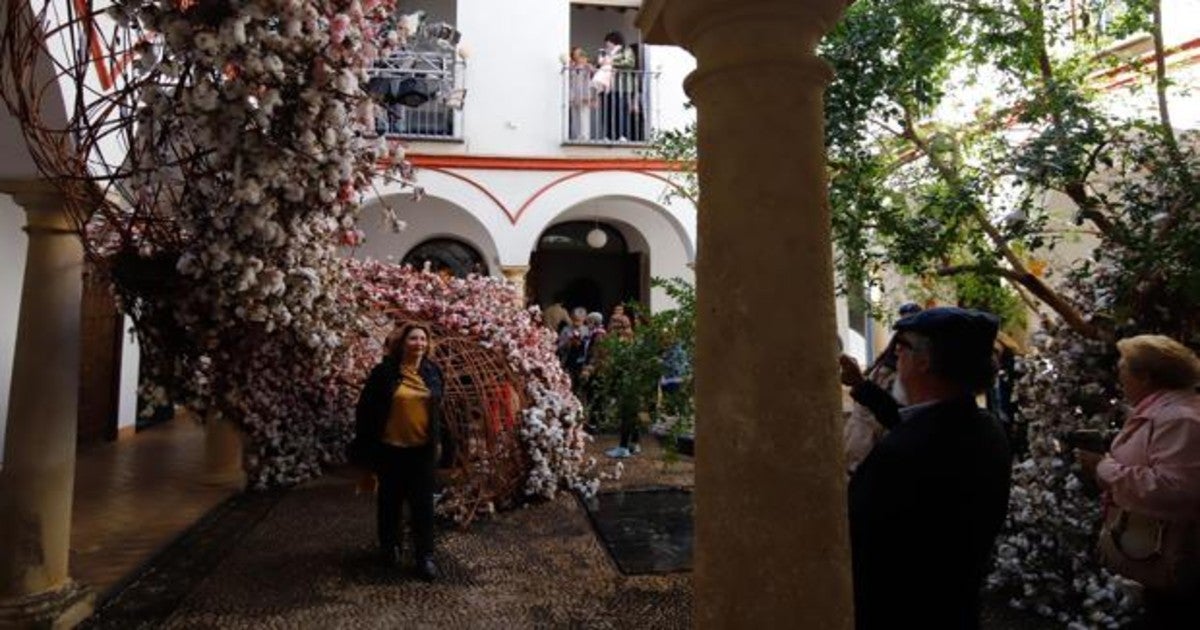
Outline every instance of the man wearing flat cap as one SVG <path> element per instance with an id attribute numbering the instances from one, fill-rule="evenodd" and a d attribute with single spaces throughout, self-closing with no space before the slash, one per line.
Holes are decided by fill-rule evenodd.
<path id="1" fill-rule="evenodd" d="M 980 591 L 988 569 L 990 555 L 1007 510 L 1011 465 L 1009 446 L 999 421 L 976 404 L 974 396 L 990 384 L 994 371 L 992 349 L 1000 322 L 990 313 L 943 306 L 915 313 L 896 322 L 897 371 L 909 405 L 902 408 L 885 392 L 867 380 L 852 389 L 855 399 L 872 409 L 889 430 L 852 475 L 848 491 L 857 628 L 976 628 L 979 624 Z"/>

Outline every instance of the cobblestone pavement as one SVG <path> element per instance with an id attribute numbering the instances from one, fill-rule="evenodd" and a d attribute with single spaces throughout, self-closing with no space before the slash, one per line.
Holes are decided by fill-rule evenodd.
<path id="1" fill-rule="evenodd" d="M 370 495 L 355 495 L 353 478 L 333 475 L 275 496 L 244 495 L 169 549 L 91 620 L 90 628 L 164 627 L 169 628 L 690 628 L 692 595 L 690 573 L 623 577 L 597 538 L 581 503 L 571 494 L 474 522 L 468 530 L 440 528 L 436 557 L 443 579 L 429 585 L 414 578 L 410 548 L 403 569 L 389 570 L 378 564 L 374 539 L 374 500 Z M 647 453 L 625 462 L 626 474 L 609 488 L 692 484 L 690 462 L 677 460 L 666 465 L 655 445 L 647 445 Z M 599 453 L 612 441 L 601 437 L 589 450 Z"/>
<path id="2" fill-rule="evenodd" d="M 336 474 L 283 493 L 242 495 L 215 511 L 144 570 L 87 625 L 92 628 L 472 628 L 685 628 L 691 625 L 692 596 L 691 573 L 622 576 L 596 536 L 580 501 L 569 495 L 474 522 L 468 530 L 440 529 L 436 557 L 444 578 L 429 585 L 413 577 L 410 554 L 402 570 L 387 570 L 376 561 L 374 538 L 374 501 L 370 495 L 354 495 L 354 479 Z M 606 490 L 669 486 L 692 487 L 692 458 L 666 459 L 651 439 L 640 456 L 623 461 L 624 475 Z M 989 630 L 1053 627 L 988 601 L 982 626 Z M 589 448 L 604 467 L 611 464 L 601 453 L 616 440 L 601 436 Z"/>

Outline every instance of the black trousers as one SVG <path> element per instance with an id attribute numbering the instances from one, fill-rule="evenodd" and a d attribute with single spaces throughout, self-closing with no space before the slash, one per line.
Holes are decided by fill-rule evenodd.
<path id="1" fill-rule="evenodd" d="M 631 136 L 627 93 L 611 90 L 601 96 L 601 122 L 603 133 L 601 137 L 612 140 L 618 140 L 623 137 L 627 139 Z"/>
<path id="2" fill-rule="evenodd" d="M 402 502 L 409 506 L 414 548 L 418 559 L 432 554 L 434 517 L 433 504 L 434 480 L 434 448 L 430 446 L 403 448 L 382 444 L 380 450 L 378 472 L 379 479 L 377 511 L 377 522 L 379 542 L 384 550 L 401 543 L 400 517 Z"/>
<path id="3" fill-rule="evenodd" d="M 640 422 L 638 414 L 635 410 L 634 412 L 625 412 L 621 414 L 620 433 L 620 447 L 629 448 L 634 445 L 638 444 L 640 437 Z"/>

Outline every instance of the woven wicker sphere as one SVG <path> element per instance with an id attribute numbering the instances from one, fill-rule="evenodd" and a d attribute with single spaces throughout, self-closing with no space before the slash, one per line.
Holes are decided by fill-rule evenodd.
<path id="1" fill-rule="evenodd" d="M 527 457 L 520 438 L 521 411 L 525 406 L 525 381 L 510 368 L 503 354 L 493 348 L 484 347 L 477 338 L 452 332 L 435 323 L 418 322 L 428 328 L 431 335 L 429 358 L 443 370 L 445 392 L 442 405 L 444 427 L 455 441 L 455 461 L 444 487 L 444 493 L 437 507 L 438 512 L 465 526 L 478 515 L 513 506 L 520 499 L 528 468 Z M 410 322 L 397 322 L 400 328 Z"/>

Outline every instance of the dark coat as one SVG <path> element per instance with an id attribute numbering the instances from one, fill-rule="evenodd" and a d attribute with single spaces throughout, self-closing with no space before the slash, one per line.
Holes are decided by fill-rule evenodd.
<path id="1" fill-rule="evenodd" d="M 1012 459 L 1003 429 L 991 414 L 978 408 L 971 398 L 962 398 L 915 410 L 912 416 L 895 423 L 853 474 L 848 490 L 857 628 L 862 629 L 885 628 L 978 628 L 981 586 L 988 570 L 991 553 L 1007 511 Z M 889 420 L 900 420 L 891 409 L 882 415 Z"/>
<path id="2" fill-rule="evenodd" d="M 347 449 L 347 457 L 352 462 L 376 471 L 384 429 L 390 415 L 393 395 L 401 379 L 400 362 L 392 356 L 387 356 L 373 368 L 364 385 L 356 407 L 356 426 L 355 437 Z M 429 445 L 441 445 L 440 467 L 450 467 L 454 460 L 454 444 L 450 432 L 443 427 L 442 405 L 444 390 L 444 379 L 439 366 L 424 358 L 418 368 L 418 373 L 430 391 L 429 408 Z M 434 449 L 430 448 L 432 464 Z"/>

